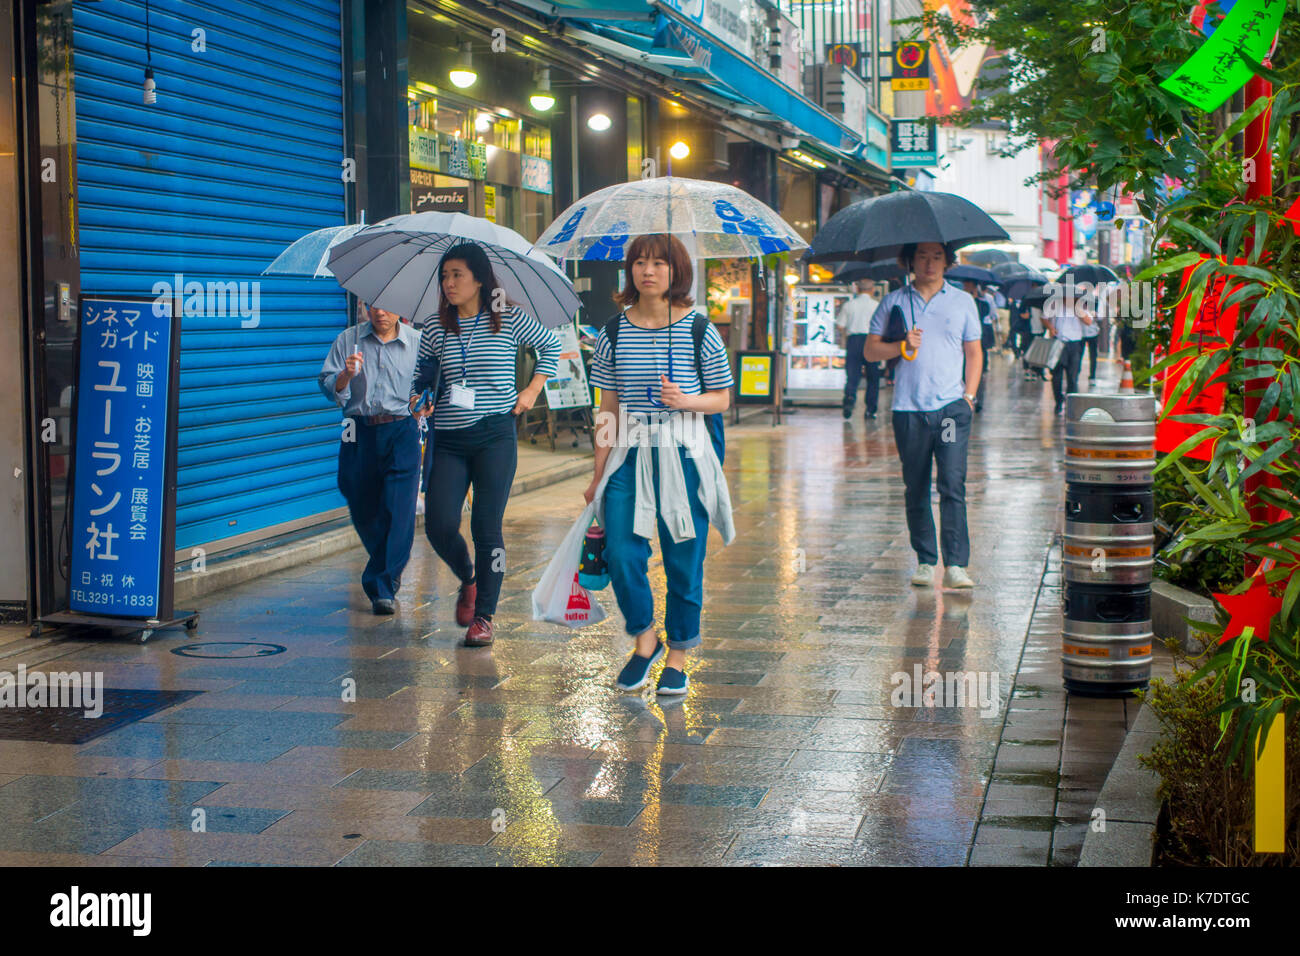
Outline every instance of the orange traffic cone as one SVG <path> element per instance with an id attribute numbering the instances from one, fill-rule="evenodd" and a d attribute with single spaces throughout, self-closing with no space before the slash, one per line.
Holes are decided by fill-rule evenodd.
<path id="1" fill-rule="evenodd" d="M 1131 365 L 1131 361 L 1125 359 L 1122 376 L 1119 388 L 1120 392 L 1132 392 L 1135 390 L 1132 370 Z"/>

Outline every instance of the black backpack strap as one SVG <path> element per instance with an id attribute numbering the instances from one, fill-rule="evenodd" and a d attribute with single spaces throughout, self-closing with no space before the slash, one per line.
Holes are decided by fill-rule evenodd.
<path id="1" fill-rule="evenodd" d="M 702 356 L 703 343 L 710 323 L 707 317 L 697 311 L 694 317 L 692 325 L 692 334 L 694 345 L 695 363 L 702 393 L 707 390 L 704 381 L 704 372 Z"/>
<path id="2" fill-rule="evenodd" d="M 609 318 L 605 324 L 604 329 L 606 337 L 610 344 L 611 352 L 611 364 L 616 364 L 616 350 L 618 333 L 622 312 Z"/>

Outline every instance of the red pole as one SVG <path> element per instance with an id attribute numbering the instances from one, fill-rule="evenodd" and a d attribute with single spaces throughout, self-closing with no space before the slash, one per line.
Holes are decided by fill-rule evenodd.
<path id="1" fill-rule="evenodd" d="M 1269 110 L 1266 109 L 1248 125 L 1244 133 L 1244 158 L 1254 160 L 1254 180 L 1247 182 L 1246 202 L 1256 202 L 1272 196 L 1271 153 L 1269 149 Z M 1268 476 L 1261 473 L 1249 478 L 1245 487 L 1249 512 L 1254 521 L 1262 522 L 1270 520 L 1271 509 L 1258 498 L 1258 489 L 1266 485 Z M 1247 109 L 1261 98 L 1268 99 L 1272 94 L 1271 83 L 1256 74 L 1248 82 L 1245 89 L 1245 105 Z M 1261 395 L 1252 396 L 1248 394 L 1244 397 L 1243 412 L 1245 418 L 1253 420 L 1257 419 Z M 1246 391 L 1261 391 L 1267 386 L 1269 378 L 1247 379 L 1245 385 Z M 1260 562 L 1248 554 L 1245 569 L 1248 576 L 1254 573 Z M 1247 367 L 1261 363 L 1252 360 L 1246 360 Z M 1252 338 L 1250 344 L 1253 348 L 1258 342 Z M 1264 423 L 1255 421 L 1257 427 Z"/>

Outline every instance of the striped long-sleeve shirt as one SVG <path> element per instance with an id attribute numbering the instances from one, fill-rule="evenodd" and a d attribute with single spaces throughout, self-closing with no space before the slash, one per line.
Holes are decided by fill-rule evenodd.
<path id="1" fill-rule="evenodd" d="M 697 371 L 692 326 L 695 314 L 691 312 L 664 328 L 648 329 L 633 325 L 624 313 L 620 315 L 616 347 L 612 347 L 603 327 L 598 337 L 590 373 L 591 383 L 600 388 L 617 390 L 620 404 L 630 412 L 667 414 L 672 412 L 660 403 L 660 375 L 665 375 L 687 394 L 731 388 L 733 379 L 725 345 L 715 327 L 711 323 L 704 334 L 700 357 L 704 375 L 703 383 Z"/>
<path id="2" fill-rule="evenodd" d="M 432 424 L 438 430 L 468 427 L 486 416 L 511 411 L 519 397 L 516 388 L 516 354 L 521 345 L 536 348 L 538 358 L 536 372 L 551 377 L 555 375 L 560 346 L 557 336 L 530 315 L 513 306 L 503 312 L 500 332 L 491 332 L 489 313 L 484 312 L 471 319 L 459 319 L 460 335 L 446 333 L 435 316 L 423 328 L 411 395 L 416 396 L 433 385 L 439 363 L 442 367 L 442 384 Z M 448 387 L 453 384 L 464 384 L 475 391 L 475 408 L 467 409 L 450 405 Z"/>

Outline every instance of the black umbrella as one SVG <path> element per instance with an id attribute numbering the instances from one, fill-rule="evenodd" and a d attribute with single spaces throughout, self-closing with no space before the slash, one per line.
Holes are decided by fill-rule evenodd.
<path id="1" fill-rule="evenodd" d="M 1033 290 L 1046 284 L 1050 281 L 1048 277 L 1018 262 L 997 264 L 991 270 L 997 277 L 997 283 L 1006 297 L 1010 299 L 1020 299 Z"/>
<path id="2" fill-rule="evenodd" d="M 982 285 L 996 284 L 998 278 L 991 270 L 964 264 L 959 264 L 948 269 L 945 273 L 945 278 L 958 281 L 970 281 Z"/>
<path id="3" fill-rule="evenodd" d="M 967 260 L 973 264 L 990 268 L 998 264 L 1016 263 L 1016 259 L 1012 254 L 1000 249 L 985 249 L 970 252 L 966 254 Z"/>
<path id="4" fill-rule="evenodd" d="M 833 215 L 815 236 L 803 258 L 813 263 L 846 260 L 871 261 L 896 258 L 906 243 L 936 242 L 955 248 L 975 242 L 1009 240 L 1007 232 L 975 205 L 962 197 L 940 192 L 901 191 L 856 202 Z"/>
<path id="5" fill-rule="evenodd" d="M 1072 279 L 1074 284 L 1086 282 L 1092 284 L 1117 282 L 1121 281 L 1114 271 L 1103 265 L 1087 263 L 1079 265 L 1073 265 L 1066 267 L 1056 281 L 1063 284 Z"/>
<path id="6" fill-rule="evenodd" d="M 889 281 L 897 281 L 902 279 L 904 275 L 902 268 L 898 265 L 896 260 L 883 261 L 866 263 L 860 262 L 852 262 L 844 263 L 835 270 L 834 281 L 840 283 L 849 283 L 862 280 Z"/>

